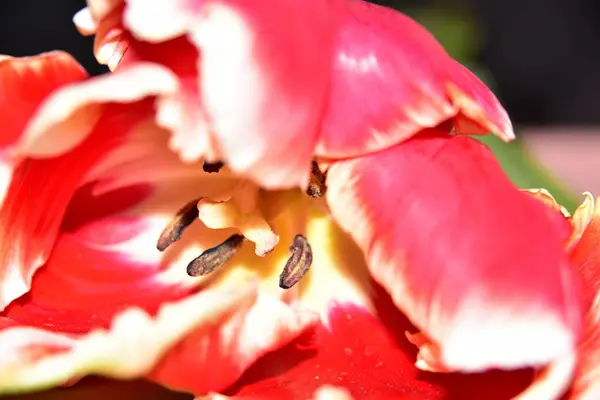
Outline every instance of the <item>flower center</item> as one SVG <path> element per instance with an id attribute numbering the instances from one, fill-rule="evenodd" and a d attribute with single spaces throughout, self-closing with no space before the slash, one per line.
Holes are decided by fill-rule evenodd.
<path id="1" fill-rule="evenodd" d="M 189 202 L 179 210 L 160 235 L 156 246 L 159 251 L 164 251 L 181 238 L 183 231 L 199 218 L 208 227 L 214 229 L 233 227 L 238 229 L 241 233 L 232 235 L 223 242 L 204 251 L 187 265 L 187 274 L 193 277 L 207 275 L 223 266 L 234 257 L 247 238 L 256 244 L 256 254 L 261 257 L 272 251 L 279 241 L 279 237 L 266 220 L 276 218 L 281 203 L 299 201 L 293 197 L 286 196 L 286 192 L 264 192 L 265 196 L 276 197 L 269 202 L 276 204 L 266 212 L 260 208 L 261 191 L 250 183 L 241 183 L 225 201 L 216 201 L 206 198 L 198 198 Z M 313 258 L 312 249 L 301 227 L 289 248 L 291 253 L 280 276 L 279 286 L 284 289 L 289 289 L 299 282 L 311 268 Z M 313 161 L 310 179 L 306 194 L 312 198 L 320 198 L 326 194 L 326 173 L 322 173 L 317 163 Z M 208 173 L 218 173 L 225 165 L 221 162 L 210 163 L 204 162 L 202 169 Z"/>

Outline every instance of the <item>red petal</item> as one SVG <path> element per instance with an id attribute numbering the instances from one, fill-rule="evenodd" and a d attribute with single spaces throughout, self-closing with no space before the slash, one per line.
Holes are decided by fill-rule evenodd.
<path id="1" fill-rule="evenodd" d="M 512 186 L 489 150 L 477 141 L 463 137 L 451 137 L 431 131 L 388 150 L 365 157 L 333 164 L 328 174 L 328 203 L 337 222 L 352 235 L 367 257 L 372 274 L 391 294 L 395 302 L 420 329 L 439 345 L 443 363 L 450 368 L 475 371 L 495 367 L 508 368 L 544 364 L 572 351 L 579 332 L 581 312 L 575 285 L 563 249 L 564 217 L 557 215 L 552 218 L 546 206 Z"/>
<path id="2" fill-rule="evenodd" d="M 145 400 L 190 400 L 192 396 L 182 393 L 178 393 L 170 391 L 159 386 L 143 380 L 127 381 L 120 381 L 105 379 L 94 377 L 90 377 L 82 380 L 73 386 L 65 388 L 57 388 L 50 390 L 27 395 L 21 395 L 13 400 L 104 400 L 108 398 L 112 400 L 130 400 L 133 398 L 142 398 Z"/>
<path id="3" fill-rule="evenodd" d="M 597 250 L 600 243 L 600 202 L 595 202 L 590 197 L 574 214 L 572 219 L 582 225 L 583 232 L 574 247 L 571 253 L 571 258 L 575 269 L 583 276 L 584 288 L 583 292 L 585 301 L 588 308 L 592 307 L 598 293 L 600 293 L 600 251 Z M 581 221 L 582 217 L 585 220 Z"/>
<path id="4" fill-rule="evenodd" d="M 87 75 L 84 69 L 67 53 L 57 51 L 43 54 L 38 56 L 21 58 L 0 58 L 0 121 L 3 121 L 2 133 L 0 137 L 0 148 L 15 143 L 22 133 L 27 123 L 42 100 L 54 90 L 66 84 L 84 79 Z"/>
<path id="5" fill-rule="evenodd" d="M 570 395 L 567 399 L 578 400 L 591 400 L 600 398 L 600 369 L 599 365 L 600 355 L 600 295 L 597 295 L 585 321 L 586 325 L 580 345 L 578 364 L 577 370 Z"/>
<path id="6" fill-rule="evenodd" d="M 121 144 L 130 128 L 142 118 L 146 104 L 126 108 L 114 107 L 107 111 L 95 128 L 93 133 L 74 151 L 59 157 L 41 160 L 25 159 L 16 169 L 0 214 L 0 239 L 2 243 L 0 251 L 0 310 L 13 300 L 26 292 L 29 288 L 33 274 L 46 260 L 54 242 L 65 211 L 75 191 L 92 167 L 112 150 Z"/>
<path id="7" fill-rule="evenodd" d="M 363 309 L 347 304 L 337 304 L 331 309 L 328 326 L 320 326 L 315 335 L 307 335 L 283 349 L 266 356 L 251 368 L 234 387 L 224 393 L 242 399 L 308 399 L 321 385 L 331 385 L 346 389 L 356 399 L 462 399 L 509 399 L 526 387 L 531 379 L 531 372 L 525 371 L 508 373 L 496 372 L 479 375 L 446 374 L 438 375 L 420 372 L 414 367 L 415 349 L 405 338 L 403 332 L 408 329 L 414 329 L 406 319 L 380 300 L 379 316 L 383 321 Z"/>
<path id="8" fill-rule="evenodd" d="M 448 119 L 456 116 L 455 126 L 459 132 L 482 134 L 492 131 L 507 139 L 514 137 L 508 116 L 498 101 L 487 87 L 465 68 L 450 58 L 438 42 L 420 25 L 405 15 L 386 8 L 359 1 L 348 2 L 348 9 L 338 30 L 329 102 L 317 148 L 317 154 L 324 157 L 345 157 L 365 154 L 388 147 L 412 136 L 425 127 L 433 127 Z"/>
<path id="9" fill-rule="evenodd" d="M 600 203 L 588 196 L 581 207 L 576 210 L 573 216 L 575 223 L 575 236 L 582 235 L 575 244 L 571 254 L 574 266 L 583 278 L 583 286 L 584 300 L 588 311 L 585 323 L 585 327 L 580 345 L 579 352 L 578 368 L 571 395 L 569 399 L 581 400 L 586 399 L 592 400 L 600 397 L 600 368 L 598 367 L 600 358 L 600 254 L 598 250 L 600 242 Z"/>
<path id="10" fill-rule="evenodd" d="M 61 52 L 52 52 L 33 57 L 15 58 L 0 56 L 0 121 L 3 121 L 3 127 L 0 136 L 0 203 L 1 205 L 11 180 L 13 171 L 14 155 L 13 147 L 21 136 L 28 121 L 42 100 L 52 91 L 68 83 L 83 79 L 87 75 L 82 67 L 68 54 Z"/>

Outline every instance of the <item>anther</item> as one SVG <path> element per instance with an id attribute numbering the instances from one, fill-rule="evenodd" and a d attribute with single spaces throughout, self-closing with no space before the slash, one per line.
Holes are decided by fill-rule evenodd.
<path id="1" fill-rule="evenodd" d="M 279 286 L 284 289 L 288 289 L 292 287 L 304 277 L 311 267 L 313 256 L 311 247 L 306 238 L 301 235 L 296 235 L 292 244 L 289 249 L 292 253 L 285 266 L 280 276 Z"/>
<path id="2" fill-rule="evenodd" d="M 326 182 L 326 173 L 321 172 L 318 165 L 315 161 L 312 161 L 311 174 L 309 184 L 306 192 L 308 196 L 316 198 L 323 197 L 325 194 L 327 189 Z"/>
<path id="3" fill-rule="evenodd" d="M 202 167 L 204 172 L 211 173 L 218 173 L 224 165 L 224 163 L 222 162 L 218 162 L 210 163 L 205 161 Z"/>
<path id="4" fill-rule="evenodd" d="M 162 232 L 157 242 L 157 249 L 162 252 L 175 242 L 180 239 L 183 232 L 186 228 L 198 218 L 199 214 L 197 206 L 199 199 L 195 199 L 187 204 L 177 212 L 176 216 Z"/>
<path id="5" fill-rule="evenodd" d="M 234 234 L 222 243 L 212 248 L 206 250 L 199 256 L 190 262 L 187 267 L 187 274 L 194 277 L 207 275 L 216 269 L 221 267 L 229 261 L 237 252 L 245 239 L 243 235 L 238 234 Z"/>

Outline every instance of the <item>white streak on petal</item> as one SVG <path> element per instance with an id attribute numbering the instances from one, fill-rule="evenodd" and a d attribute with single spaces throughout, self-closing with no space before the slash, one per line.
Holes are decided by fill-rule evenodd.
<path id="1" fill-rule="evenodd" d="M 324 385 L 315 391 L 314 396 L 312 400 L 354 400 L 350 393 L 347 389 L 330 385 Z"/>
<path id="2" fill-rule="evenodd" d="M 8 305 L 9 303 L 27 293 L 30 289 L 32 277 L 33 273 L 45 262 L 45 258 L 40 255 L 36 259 L 31 262 L 31 267 L 27 270 L 30 271 L 30 276 L 24 276 L 22 272 L 23 270 L 22 266 L 17 262 L 13 260 L 10 264 L 5 266 L 6 270 L 6 274 L 2 280 L 2 290 L 0 290 L 0 304 Z M 22 254 L 21 250 L 15 249 L 13 254 Z"/>
<path id="3" fill-rule="evenodd" d="M 560 399 L 570 386 L 575 372 L 577 360 L 575 353 L 571 353 L 553 362 L 540 373 L 534 380 L 533 384 L 526 390 L 513 399 L 515 400 L 549 400 Z"/>
<path id="4" fill-rule="evenodd" d="M 73 342 L 69 350 L 61 353 L 55 354 L 28 365 L 0 364 L 0 392 L 7 393 L 14 392 L 25 387 L 29 389 L 50 387 L 90 373 L 94 373 L 118 379 L 128 379 L 135 378 L 148 374 L 171 347 L 197 327 L 216 323 L 234 309 L 248 308 L 257 298 L 256 288 L 252 285 L 230 290 L 213 290 L 204 292 L 176 303 L 164 305 L 155 318 L 140 309 L 130 308 L 116 316 L 110 330 L 98 329 Z M 30 328 L 16 327 L 0 331 L 0 343 L 9 343 L 4 340 L 4 335 L 29 332 Z M 62 340 L 57 333 L 51 342 Z"/>
<path id="5" fill-rule="evenodd" d="M 243 170 L 255 163 L 257 155 L 262 155 L 267 144 L 258 140 L 240 141 L 238 135 L 243 131 L 254 132 L 260 129 L 256 124 L 267 96 L 264 92 L 265 84 L 261 71 L 254 61 L 255 57 L 252 53 L 254 46 L 254 35 L 252 30 L 238 13 L 231 8 L 221 4 L 212 4 L 204 15 L 203 21 L 194 25 L 194 29 L 189 33 L 203 55 L 200 65 L 202 81 L 201 87 L 202 95 L 214 129 L 224 139 L 221 144 L 225 154 L 229 154 L 228 148 L 244 146 L 244 151 L 235 151 L 236 158 L 226 160 L 233 170 Z M 252 102 L 239 100 L 240 92 L 247 98 L 253 98 Z"/>
<path id="6" fill-rule="evenodd" d="M 103 75 L 80 83 L 68 86 L 58 91 L 44 102 L 26 129 L 18 148 L 19 153 L 40 157 L 52 157 L 71 149 L 80 143 L 91 131 L 101 115 L 101 103 L 115 102 L 126 103 L 137 101 L 149 96 L 160 95 L 174 93 L 178 87 L 178 81 L 175 75 L 166 68 L 156 64 L 148 63 L 140 63 L 128 68 L 121 69 L 116 73 Z"/>
<path id="7" fill-rule="evenodd" d="M 73 20 L 75 25 L 78 30 L 82 35 L 87 36 L 91 35 L 95 33 L 97 29 L 97 24 L 94 20 L 88 7 L 81 10 L 74 15 Z"/>
<path id="8" fill-rule="evenodd" d="M 154 43 L 166 41 L 182 35 L 185 33 L 194 13 L 192 10 L 186 12 L 186 0 L 156 0 L 149 2 L 146 0 L 128 0 L 124 15 L 124 24 L 134 35 L 138 39 Z"/>

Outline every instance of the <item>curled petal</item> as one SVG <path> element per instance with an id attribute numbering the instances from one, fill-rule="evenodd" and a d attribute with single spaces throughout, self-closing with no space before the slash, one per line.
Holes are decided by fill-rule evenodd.
<path id="1" fill-rule="evenodd" d="M 558 398 L 571 385 L 574 374 L 576 362 L 576 354 L 572 353 L 561 359 L 553 361 L 552 363 L 537 374 L 531 385 L 517 396 L 512 399 L 516 400 L 537 400 Z M 440 350 L 438 345 L 430 340 L 423 333 L 411 334 L 407 333 L 408 340 L 419 348 L 419 352 L 415 366 L 421 370 L 440 373 L 455 372 L 445 366 L 440 356 Z"/>
<path id="2" fill-rule="evenodd" d="M 470 71 L 452 59 L 447 66 L 450 75 L 446 84 L 446 90 L 451 101 L 458 111 L 453 120 L 456 133 L 461 134 L 473 134 L 484 135 L 492 132 L 505 141 L 515 139 L 513 128 L 507 113 L 498 100 L 484 83 Z"/>
<path id="3" fill-rule="evenodd" d="M 317 147 L 317 154 L 324 157 L 337 158 L 360 155 L 386 148 L 410 137 L 427 127 L 434 127 L 443 122 L 453 118 L 456 131 L 460 133 L 483 134 L 493 132 L 507 140 L 515 137 L 508 116 L 491 91 L 474 75 L 455 61 L 451 59 L 434 37 L 415 21 L 402 14 L 383 7 L 360 1 L 348 2 L 338 30 L 334 53 L 330 97 Z"/>
<path id="4" fill-rule="evenodd" d="M 127 69 L 122 69 L 116 74 L 105 75 L 90 79 L 80 84 L 66 87 L 56 92 L 44 102 L 25 131 L 19 148 L 22 153 L 37 157 L 52 157 L 72 149 L 83 141 L 94 128 L 103 111 L 103 103 L 132 103 L 147 97 L 159 94 L 175 92 L 178 84 L 172 73 L 159 65 L 143 63 Z"/>
<path id="5" fill-rule="evenodd" d="M 564 217 L 548 213 L 546 206 L 516 189 L 505 176 L 491 152 L 477 141 L 463 137 L 450 137 L 435 131 L 430 131 L 395 147 L 366 157 L 336 163 L 329 169 L 327 201 L 336 220 L 355 240 L 366 255 L 372 274 L 391 294 L 395 302 L 419 328 L 439 346 L 441 359 L 448 368 L 479 372 L 492 367 L 513 368 L 531 365 L 543 365 L 573 351 L 580 329 L 581 311 L 575 283 L 563 249 Z"/>

